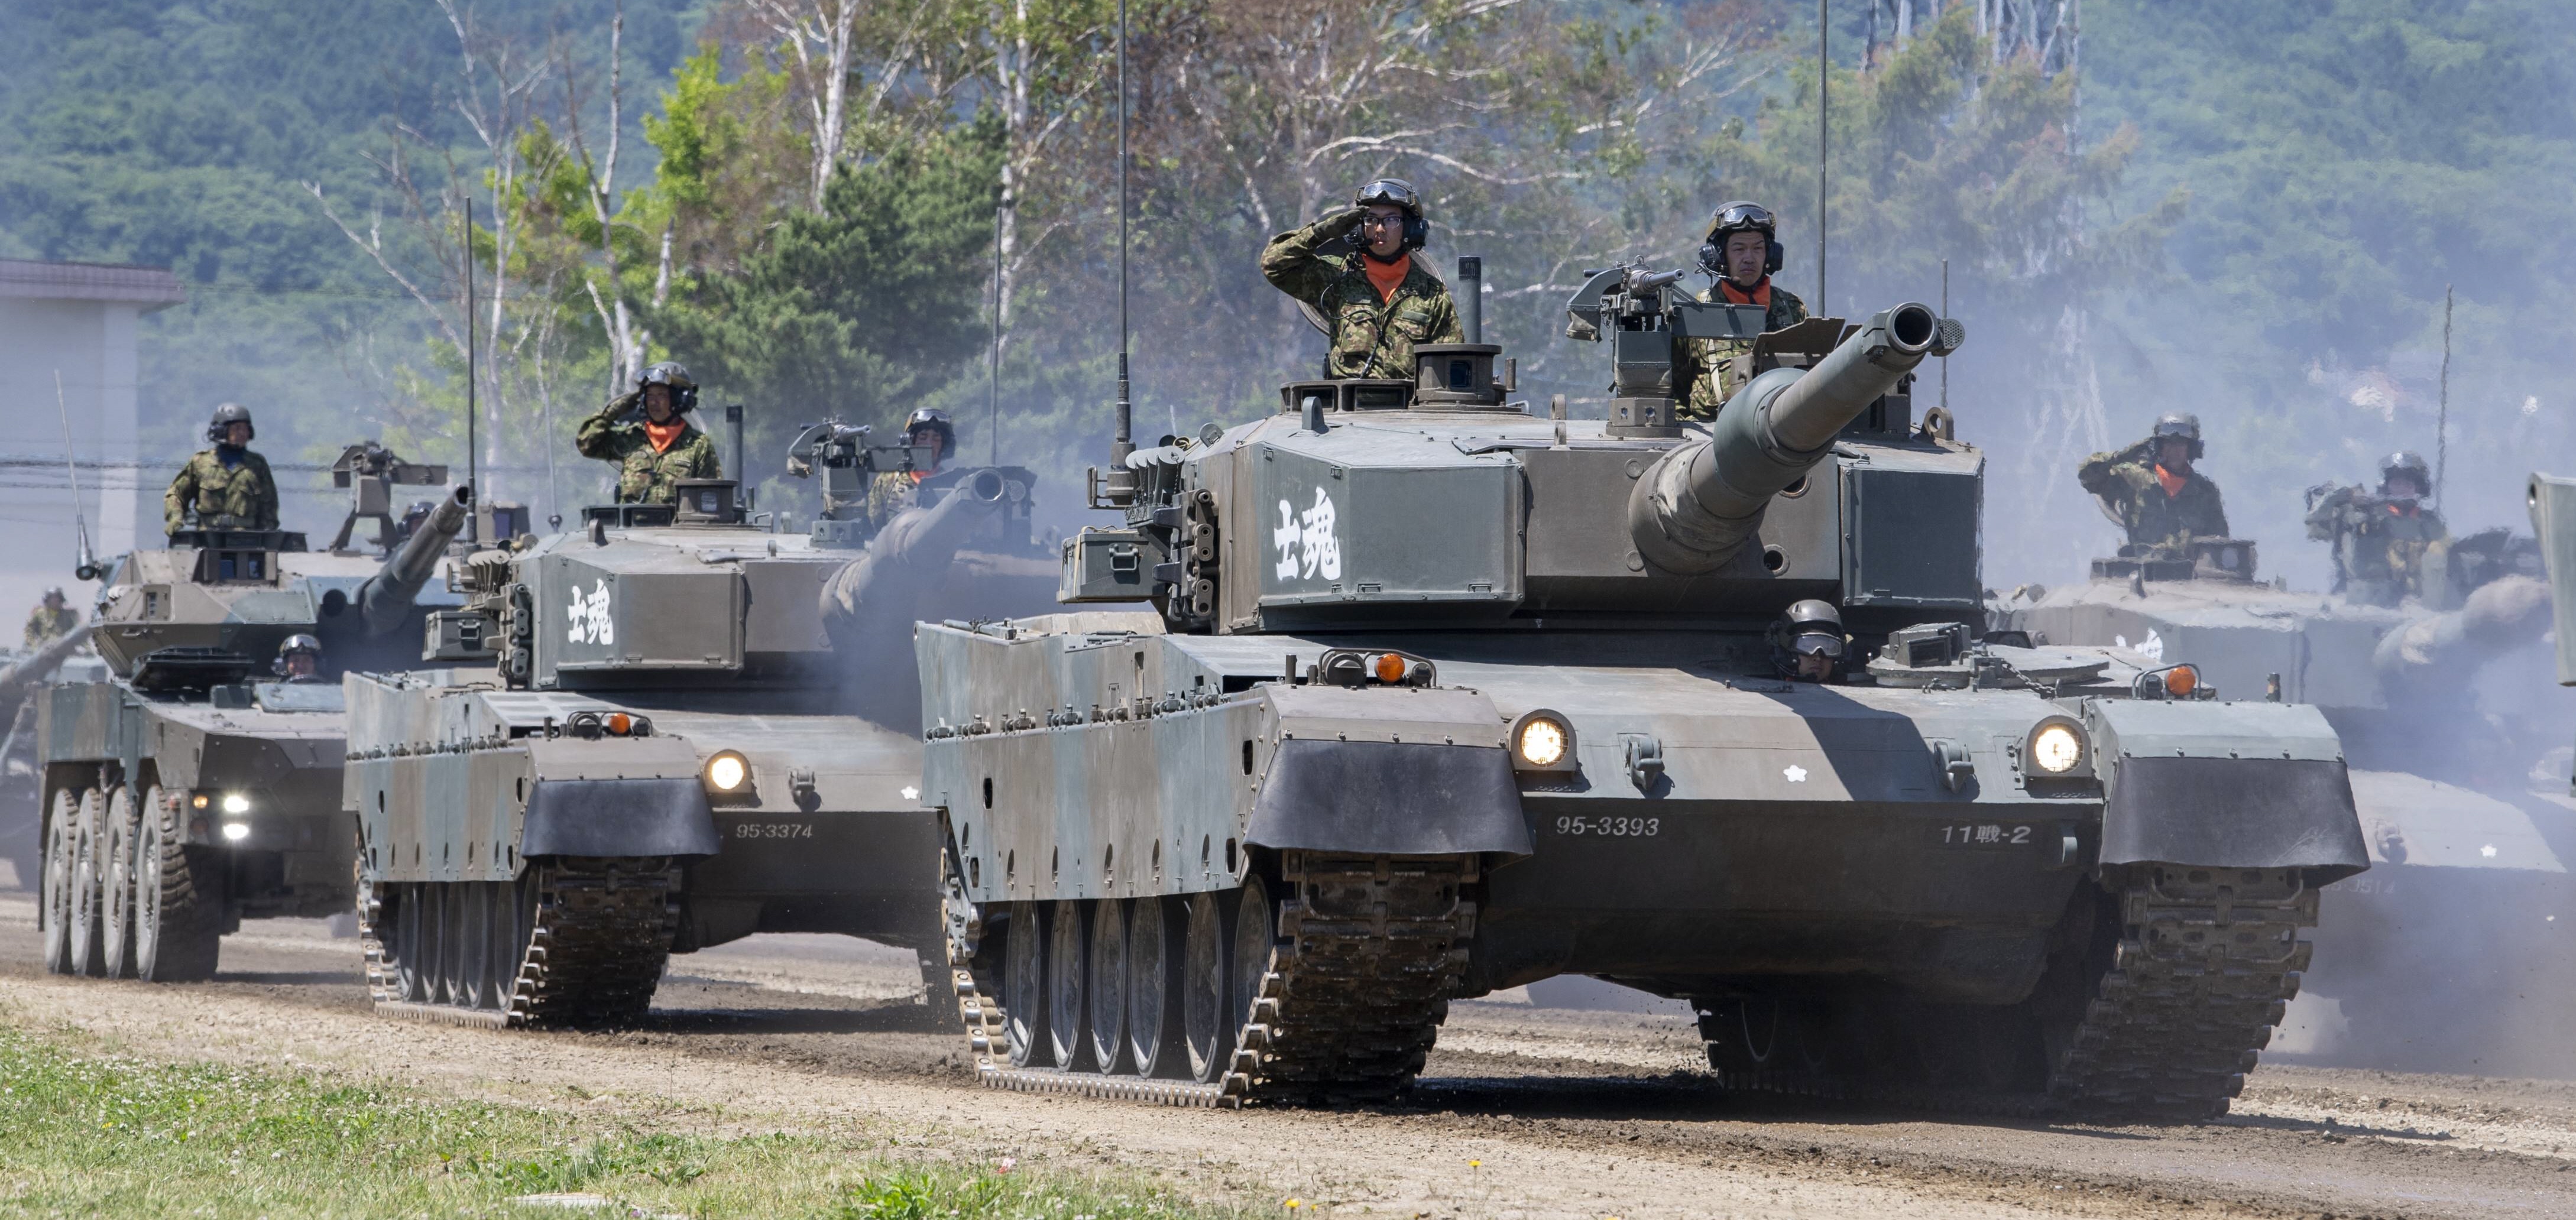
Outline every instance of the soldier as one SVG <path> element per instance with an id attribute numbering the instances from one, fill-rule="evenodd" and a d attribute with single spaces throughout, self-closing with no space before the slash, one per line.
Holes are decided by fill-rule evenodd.
<path id="1" fill-rule="evenodd" d="M 278 494 L 265 459 L 246 447 L 256 434 L 248 410 L 230 401 L 215 408 L 206 434 L 213 448 L 195 453 L 174 479 L 165 496 L 166 534 L 192 527 L 209 530 L 267 531 L 279 528 Z"/>
<path id="2" fill-rule="evenodd" d="M 277 656 L 272 665 L 273 672 L 292 683 L 315 683 L 321 681 L 322 647 L 317 637 L 306 633 L 298 633 L 288 637 L 281 645 Z"/>
<path id="3" fill-rule="evenodd" d="M 1792 604 L 1773 625 L 1769 633 L 1775 663 L 1782 675 L 1798 682 L 1827 683 L 1834 680 L 1848 644 L 1838 610 L 1828 602 L 1809 598 Z"/>
<path id="4" fill-rule="evenodd" d="M 2219 490 L 2213 481 L 2193 470 L 2192 463 L 2205 453 L 2196 416 L 2170 412 L 2159 419 L 2148 438 L 2122 451 L 2092 455 L 2079 470 L 2079 483 L 2126 532 L 2129 546 L 2141 553 L 2180 558 L 2193 537 L 2230 537 Z"/>
<path id="5" fill-rule="evenodd" d="M 644 371 L 636 389 L 622 395 L 580 423 L 575 440 L 580 455 L 621 464 L 615 499 L 621 503 L 675 504 L 677 480 L 722 478 L 720 462 L 712 441 L 685 417 L 697 404 L 697 387 L 683 366 L 675 362 L 660 362 Z"/>
<path id="6" fill-rule="evenodd" d="M 1734 201 L 1719 207 L 1699 254 L 1700 265 L 1714 280 L 1701 299 L 1710 303 L 1755 304 L 1765 306 L 1764 331 L 1777 331 L 1808 318 L 1803 301 L 1770 278 L 1781 268 L 1785 250 L 1776 238 L 1776 217 L 1764 207 L 1748 201 Z M 1752 349 L 1750 339 L 1691 340 L 1697 369 L 1677 413 L 1687 418 L 1712 419 L 1734 389 L 1734 359 Z"/>
<path id="7" fill-rule="evenodd" d="M 1463 341 L 1455 304 L 1444 282 L 1415 264 L 1410 254 L 1424 245 L 1428 229 L 1418 193 L 1405 181 L 1390 178 L 1372 181 L 1358 191 L 1352 206 L 1305 227 L 1273 236 L 1260 255 L 1261 270 L 1272 285 L 1319 313 L 1329 339 L 1324 372 L 1330 378 L 1414 378 L 1414 344 Z M 1327 247 L 1357 247 L 1347 253 L 1327 252 Z"/>
<path id="8" fill-rule="evenodd" d="M 46 589 L 38 607 L 32 610 L 24 630 L 24 646 L 33 651 L 68 634 L 79 625 L 80 615 L 66 604 L 66 593 L 60 586 Z"/>
<path id="9" fill-rule="evenodd" d="M 866 513 L 872 527 L 880 529 L 895 516 L 915 503 L 917 484 L 940 471 L 943 461 L 956 449 L 953 425 L 945 411 L 921 407 L 910 414 L 905 423 L 905 445 L 917 448 L 933 448 L 934 454 L 928 466 L 908 470 L 881 471 L 870 485 Z"/>
<path id="10" fill-rule="evenodd" d="M 2411 596 L 2435 604 L 2447 604 L 2449 534 L 2439 514 L 2421 505 L 2431 486 L 2429 467 L 2419 454 L 2402 450 L 2381 462 L 2381 484 L 2375 497 L 2356 486 L 2312 489 L 2307 523 L 2310 538 L 2333 543 L 2337 576 L 2335 590 L 2365 604 L 2395 606 Z"/>

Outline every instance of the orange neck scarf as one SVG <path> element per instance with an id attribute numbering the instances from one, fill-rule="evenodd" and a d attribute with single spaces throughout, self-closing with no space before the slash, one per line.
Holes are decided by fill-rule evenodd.
<path id="1" fill-rule="evenodd" d="M 1766 275 L 1749 291 L 1739 288 L 1729 279 L 1721 277 L 1718 282 L 1725 301 L 1734 304 L 1759 304 L 1767 309 L 1771 303 L 1772 293 L 1770 278 Z"/>
<path id="2" fill-rule="evenodd" d="M 644 421 L 644 429 L 656 453 L 665 452 L 682 436 L 687 426 L 684 420 L 675 415 L 668 423 L 657 424 L 649 420 Z"/>
<path id="3" fill-rule="evenodd" d="M 2159 463 L 2154 468 L 2157 479 L 2165 494 L 2170 498 L 2178 495 L 2188 482 L 2188 475 L 2176 475 L 2169 472 Z"/>
<path id="4" fill-rule="evenodd" d="M 1408 274 L 1411 263 L 1410 258 L 1402 258 L 1392 263 L 1385 263 L 1364 254 L 1362 260 L 1367 277 L 1379 293 L 1383 301 L 1389 302 Z"/>

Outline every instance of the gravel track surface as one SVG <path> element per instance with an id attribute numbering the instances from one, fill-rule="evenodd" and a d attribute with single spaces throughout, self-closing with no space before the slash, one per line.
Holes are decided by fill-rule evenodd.
<path id="1" fill-rule="evenodd" d="M 959 1037 L 935 1029 L 908 954 L 838 937 L 766 936 L 675 959 L 646 1028 L 606 1035 L 499 1033 L 381 1020 L 367 1013 L 354 940 L 332 938 L 321 921 L 260 921 L 226 940 L 218 980 L 179 988 L 44 977 L 27 896 L 0 893 L 0 1020 L 91 1031 L 143 1054 L 304 1067 L 460 1094 L 597 1110 L 692 1130 L 854 1129 L 963 1160 L 1149 1168 L 1191 1194 L 1274 1206 L 1292 1196 L 1331 1214 L 1447 1217 L 2506 1216 L 2576 1216 L 2576 1084 L 2266 1065 L 2228 1119 L 2208 1125 L 2115 1127 L 1954 1118 L 1727 1096 L 1710 1085 L 1688 1020 L 1675 1005 L 1644 1013 L 1535 1009 L 1512 994 L 1456 1006 L 1412 1102 L 1389 1111 L 1208 1113 L 975 1089 Z"/>

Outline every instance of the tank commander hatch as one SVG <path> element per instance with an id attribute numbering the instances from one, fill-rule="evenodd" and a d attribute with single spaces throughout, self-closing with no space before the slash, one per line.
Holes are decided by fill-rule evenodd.
<path id="1" fill-rule="evenodd" d="M 2121 451 L 2093 455 L 2078 470 L 2079 483 L 2126 532 L 2128 546 L 2142 552 L 2180 559 L 2193 538 L 2230 537 L 2218 486 L 2191 465 L 2205 453 L 2197 416 L 2169 412 L 2157 421 L 2149 437 Z"/>
<path id="2" fill-rule="evenodd" d="M 2421 503 L 2431 490 L 2430 468 L 2420 454 L 2403 450 L 2382 461 L 2377 495 L 2371 495 L 2358 486 L 2322 487 L 2309 491 L 2308 536 L 2332 543 L 2336 573 L 2335 590 L 2365 604 L 2395 606 L 2410 597 L 2436 603 L 2447 600 L 2449 533 L 2439 514 Z"/>
<path id="3" fill-rule="evenodd" d="M 1793 603 L 1773 624 L 1769 633 L 1774 662 L 1782 676 L 1798 682 L 1829 683 L 1837 680 L 1839 670 L 1849 646 L 1839 612 L 1832 604 L 1814 598 Z"/>
<path id="4" fill-rule="evenodd" d="M 1776 331 L 1806 320 L 1809 315 L 1801 299 L 1772 280 L 1783 264 L 1785 250 L 1776 237 L 1777 217 L 1763 206 L 1746 200 L 1724 203 L 1715 214 L 1698 256 L 1701 269 L 1712 277 L 1712 284 L 1700 297 L 1708 303 L 1755 304 L 1765 307 L 1764 331 Z M 1740 339 L 1691 339 L 1696 367 L 1685 399 L 1675 410 L 1683 418 L 1713 419 L 1734 388 L 1734 359 L 1752 349 L 1752 342 Z"/>
<path id="5" fill-rule="evenodd" d="M 676 502 L 679 479 L 722 479 L 720 459 L 710 438 L 685 417 L 697 406 L 698 388 L 682 364 L 665 361 L 646 368 L 634 390 L 620 396 L 578 426 L 576 448 L 582 456 L 621 464 L 615 499 L 620 503 L 668 504 Z"/>
<path id="6" fill-rule="evenodd" d="M 213 447 L 194 454 L 175 477 L 165 495 L 165 533 L 174 534 L 186 528 L 250 531 L 276 530 L 279 525 L 279 497 L 265 458 L 246 447 L 256 435 L 248 409 L 228 401 L 214 409 L 206 435 Z"/>
<path id="7" fill-rule="evenodd" d="M 39 649 L 77 628 L 80 621 L 79 612 L 66 605 L 66 593 L 62 587 L 54 586 L 46 589 L 38 606 L 32 610 L 24 630 L 24 647 L 30 651 Z"/>
<path id="8" fill-rule="evenodd" d="M 934 455 L 927 466 L 910 470 L 882 470 L 870 484 L 865 515 L 872 529 L 881 529 L 896 516 L 916 503 L 919 483 L 940 471 L 946 458 L 954 453 L 956 442 L 953 424 L 946 412 L 931 408 L 918 408 L 907 417 L 904 434 L 907 447 L 934 449 Z"/>
<path id="9" fill-rule="evenodd" d="M 1260 266 L 1269 283 L 1318 314 L 1329 341 L 1324 374 L 1331 378 L 1388 378 L 1410 380 L 1415 376 L 1414 344 L 1464 341 L 1455 303 L 1445 284 L 1411 257 L 1427 240 L 1427 224 L 1419 195 L 1408 182 L 1384 177 L 1361 187 L 1352 206 L 1305 227 L 1273 236 L 1261 252 Z"/>

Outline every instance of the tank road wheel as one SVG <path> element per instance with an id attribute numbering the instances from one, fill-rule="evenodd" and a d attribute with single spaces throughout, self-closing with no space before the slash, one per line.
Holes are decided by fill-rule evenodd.
<path id="1" fill-rule="evenodd" d="M 1701 1012 L 1698 1023 L 1712 1069 L 1729 1089 L 1769 1088 L 1788 1081 L 1793 1091 L 1815 1091 L 1805 1083 L 1833 1067 L 1835 1038 L 1833 1006 L 1822 1000 L 1765 996 L 1716 1000 Z"/>
<path id="2" fill-rule="evenodd" d="M 1061 1069 L 1072 1071 L 1096 1071 L 1085 1036 L 1088 923 L 1088 900 L 1060 900 L 1053 903 L 1046 956 L 1048 1047 L 1052 1062 Z"/>
<path id="3" fill-rule="evenodd" d="M 454 887 L 449 910 L 450 932 L 447 943 L 448 988 L 452 1003 L 465 1008 L 494 1007 L 486 1002 L 491 992 L 490 943 L 494 900 L 489 882 L 467 882 Z"/>
<path id="4" fill-rule="evenodd" d="M 1232 1051 L 1234 1024 L 1227 1016 L 1226 962 L 1230 954 L 1223 900 L 1219 894 L 1202 892 L 1188 897 L 1181 980 L 1186 1075 L 1198 1083 L 1215 1083 L 1222 1078 Z"/>
<path id="5" fill-rule="evenodd" d="M 509 1011 L 518 999 L 518 985 L 534 920 L 535 886 L 525 875 L 518 879 L 493 884 L 493 909 L 487 958 L 490 971 L 488 989 L 491 1007 Z"/>
<path id="6" fill-rule="evenodd" d="M 41 888 L 40 925 L 46 971 L 57 974 L 72 973 L 69 939 L 73 877 L 75 870 L 79 797 L 73 789 L 55 789 L 45 822 Z"/>
<path id="7" fill-rule="evenodd" d="M 106 856 L 104 874 L 104 975 L 112 978 L 135 977 L 134 940 L 134 894 L 137 809 L 130 786 L 120 785 L 111 796 L 106 813 Z M 160 790 L 156 787 L 150 790 L 144 803 L 146 808 L 159 800 Z"/>
<path id="8" fill-rule="evenodd" d="M 422 951 L 425 943 L 422 926 L 424 903 L 421 884 L 416 883 L 395 883 L 389 900 L 393 905 L 393 945 L 395 996 L 403 1002 L 426 1003 L 431 998 L 428 976 L 422 968 Z"/>
<path id="9" fill-rule="evenodd" d="M 1045 965 L 1047 943 L 1042 913 L 1046 904 L 1022 901 L 1010 904 L 1005 936 L 1006 961 L 1002 986 L 1009 1062 L 1014 1068 L 1049 1067 L 1046 1013 Z"/>
<path id="10" fill-rule="evenodd" d="M 105 972 L 103 910 L 106 794 L 97 787 L 83 790 L 76 816 L 76 831 L 68 941 L 69 960 L 72 972 L 85 977 L 97 977 Z"/>
<path id="11" fill-rule="evenodd" d="M 667 858 L 562 858 L 528 865 L 516 882 L 378 883 L 372 920 L 364 934 L 377 938 L 375 1006 L 383 1015 L 494 1027 L 600 1028 L 631 1024 L 643 1017 L 668 960 L 679 917 L 672 894 L 679 877 Z"/>
<path id="12" fill-rule="evenodd" d="M 196 981 L 213 977 L 217 967 L 226 899 L 224 861 L 215 849 L 184 844 L 180 801 L 165 795 L 148 801 L 138 812 L 134 878 L 133 956 L 135 977 L 158 982 Z"/>
<path id="13" fill-rule="evenodd" d="M 1263 994 L 1263 984 L 1270 971 L 1276 939 L 1276 913 L 1265 881 L 1256 873 L 1249 876 L 1238 894 L 1232 930 L 1225 996 L 1224 1021 L 1233 1031 L 1228 1052 L 1255 1037 L 1266 1037 L 1267 1030 L 1256 1036 L 1250 1027 L 1254 1004 Z M 1230 1061 L 1228 1070 L 1242 1070 Z"/>
<path id="14" fill-rule="evenodd" d="M 1112 1074 L 1132 1074 L 1126 1054 L 1129 954 L 1126 909 L 1128 902 L 1106 897 L 1094 903 L 1088 950 L 1088 1026 L 1091 1059 L 1097 1070 Z"/>
<path id="15" fill-rule="evenodd" d="M 1134 1073 L 1143 1078 L 1170 1074 L 1182 1055 L 1165 1052 L 1182 1025 L 1176 1011 L 1178 994 L 1176 969 L 1183 957 L 1174 941 L 1177 927 L 1164 916 L 1171 900 L 1153 895 L 1133 899 L 1128 919 L 1125 1015 L 1128 1054 Z"/>

